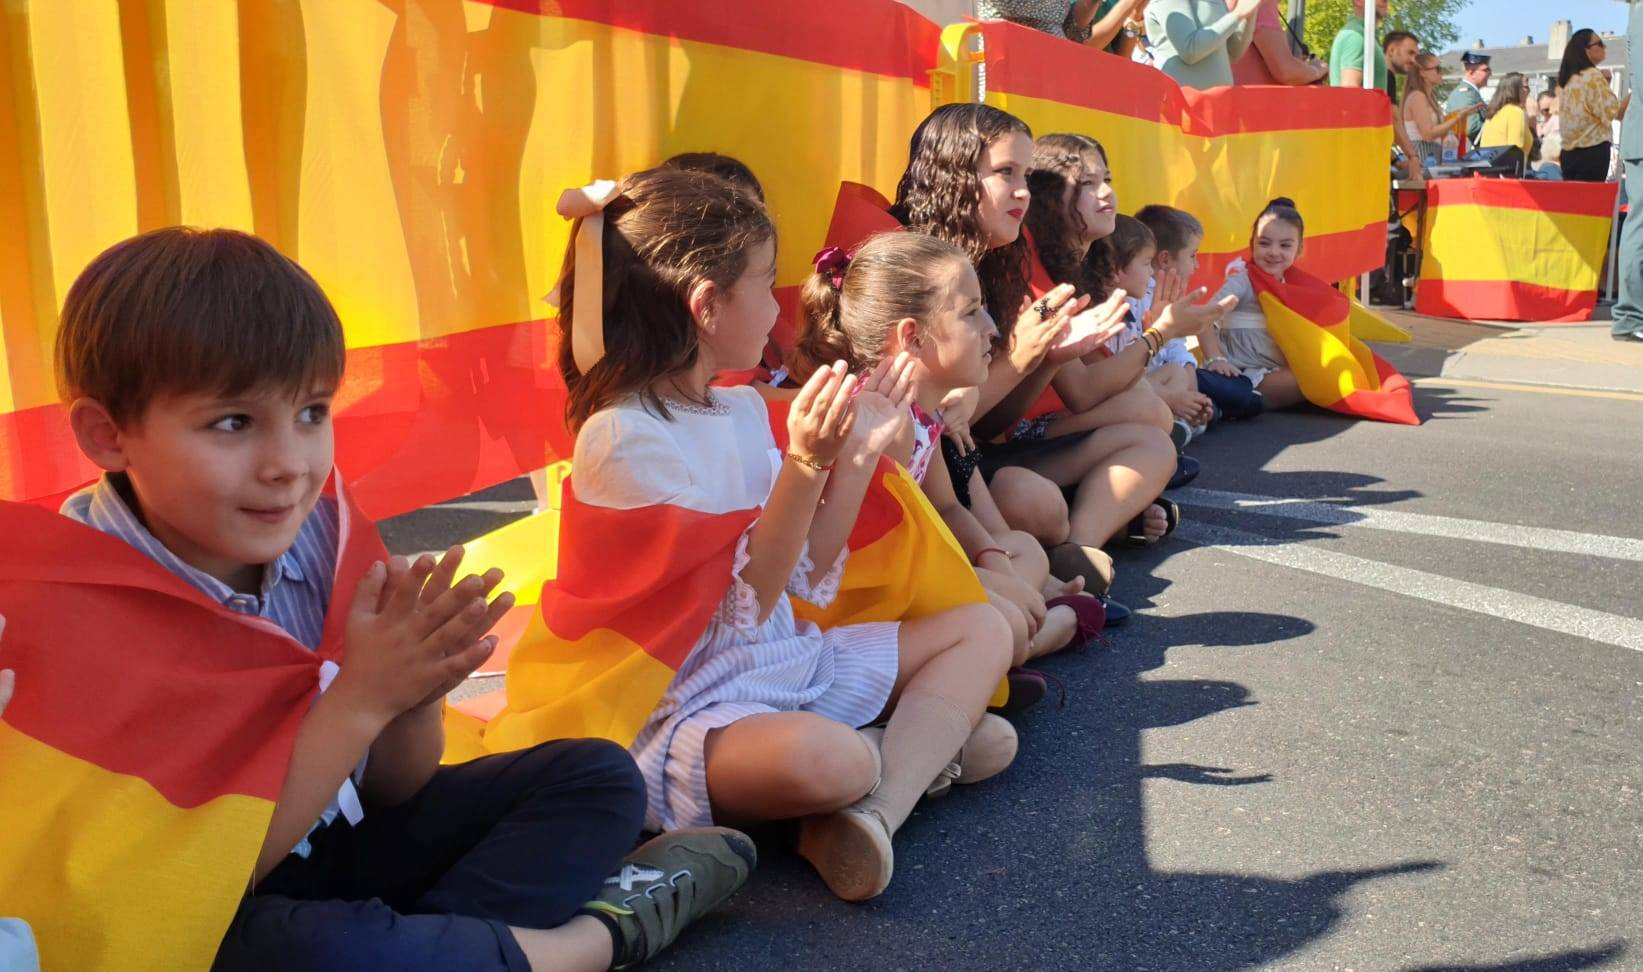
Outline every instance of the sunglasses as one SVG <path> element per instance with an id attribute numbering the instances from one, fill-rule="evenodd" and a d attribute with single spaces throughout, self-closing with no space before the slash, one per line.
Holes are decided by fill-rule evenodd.
<path id="1" fill-rule="evenodd" d="M 1606 48 L 1605 42 L 1601 40 L 1595 40 L 1587 45 L 1587 49 L 1595 48 Z"/>

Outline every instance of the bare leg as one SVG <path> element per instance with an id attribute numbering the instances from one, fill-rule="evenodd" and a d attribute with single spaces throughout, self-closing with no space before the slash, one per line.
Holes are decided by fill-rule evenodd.
<path id="1" fill-rule="evenodd" d="M 1175 417 L 1171 409 L 1143 377 L 1127 388 L 1111 396 L 1091 409 L 1079 413 L 1059 415 L 1051 421 L 1048 430 L 1049 437 L 1057 437 L 1095 429 L 1130 423 L 1153 426 L 1167 432 L 1172 428 Z"/>
<path id="2" fill-rule="evenodd" d="M 1285 368 L 1270 372 L 1264 377 L 1258 389 L 1265 400 L 1266 410 L 1281 410 L 1291 408 L 1305 401 L 1294 374 L 1290 369 Z"/>
<path id="3" fill-rule="evenodd" d="M 577 915 L 563 925 L 550 929 L 509 928 L 534 972 L 603 972 L 610 967 L 613 960 L 613 943 L 610 931 L 598 920 L 588 915 Z"/>
<path id="4" fill-rule="evenodd" d="M 1059 485 L 1078 485 L 1070 516 L 1070 541 L 1083 546 L 1101 547 L 1144 510 L 1161 494 L 1175 468 L 1175 449 L 1167 436 L 1155 428 L 1133 424 L 1103 429 L 1074 445 L 1034 460 L 1030 467 Z"/>
<path id="5" fill-rule="evenodd" d="M 898 675 L 895 700 L 882 742 L 882 775 L 879 787 L 844 812 L 809 818 L 802 824 L 799 851 L 815 866 L 833 893 L 847 900 L 864 900 L 877 895 L 888 885 L 894 866 L 888 838 L 901 826 L 924 791 L 970 737 L 1010 660 L 1007 625 L 997 611 L 987 605 L 969 605 L 903 623 L 900 629 L 902 670 Z"/>
<path id="6" fill-rule="evenodd" d="M 877 780 L 877 762 L 866 741 L 852 728 L 808 711 L 755 714 L 708 733 L 705 744 L 706 773 L 715 821 L 732 825 L 791 818 L 840 810 L 867 794 Z"/>
<path id="7" fill-rule="evenodd" d="M 987 489 L 989 496 L 985 502 L 972 487 L 972 509 L 983 524 L 996 533 L 989 519 L 994 516 L 1008 528 L 1025 532 L 1044 546 L 1054 546 L 1066 541 L 1070 527 L 1068 506 L 1059 486 L 1037 473 L 1024 467 L 1015 466 L 998 469 Z"/>

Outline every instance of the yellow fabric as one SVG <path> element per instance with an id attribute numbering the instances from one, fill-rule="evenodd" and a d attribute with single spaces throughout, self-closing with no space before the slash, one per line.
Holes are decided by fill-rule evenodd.
<path id="1" fill-rule="evenodd" d="M 1384 317 L 1359 305 L 1354 304 L 1354 311 L 1350 323 L 1351 336 L 1359 341 L 1374 341 L 1384 343 L 1409 343 L 1413 340 L 1411 333 L 1393 324 Z"/>
<path id="2" fill-rule="evenodd" d="M 1506 105 L 1486 122 L 1481 133 L 1479 144 L 1483 147 L 1512 146 L 1520 148 L 1526 161 L 1533 150 L 1534 135 L 1528 124 L 1524 110 L 1518 105 Z"/>
<path id="3" fill-rule="evenodd" d="M 884 485 L 902 508 L 903 520 L 893 529 L 866 548 L 849 554 L 837 597 L 825 609 L 794 598 L 794 614 L 825 629 L 849 624 L 916 619 L 961 605 L 986 601 L 985 592 L 957 541 L 911 476 L 899 464 L 894 474 L 885 477 Z"/>
<path id="4" fill-rule="evenodd" d="M 1612 124 L 1619 116 L 1620 100 L 1613 94 L 1605 75 L 1597 68 L 1587 68 L 1573 77 L 1560 93 L 1558 111 L 1560 135 L 1564 152 L 1594 146 L 1611 140 L 1613 136 Z"/>
<path id="5" fill-rule="evenodd" d="M 41 952 L 43 969 L 79 972 L 96 969 L 145 970 L 208 969 L 242 895 L 272 815 L 273 802 L 246 796 L 222 796 L 194 809 L 177 808 L 143 779 L 104 770 L 46 745 L 0 721 L 0 833 L 4 833 L 6 867 L 0 870 L 0 914 L 25 919 L 39 940 L 52 945 Z M 75 911 L 58 909 L 57 902 L 77 901 Z M 176 910 L 176 901 L 195 906 L 187 913 Z"/>
<path id="6" fill-rule="evenodd" d="M 1207 229 L 1200 248 L 1204 254 L 1232 254 L 1247 248 L 1251 216 L 1276 195 L 1290 196 L 1306 216 L 1309 235 L 1320 235 L 1356 231 L 1386 220 L 1385 193 L 1343 192 L 1341 186 L 1385 184 L 1385 154 L 1390 138 L 1385 128 L 1318 129 L 1301 131 L 1241 133 L 1210 138 L 1184 133 L 1178 127 L 1018 94 L 988 91 L 987 102 L 1019 116 L 1037 132 L 1082 132 L 1098 139 L 1108 151 L 1112 168 L 1122 178 L 1117 187 L 1120 211 L 1131 211 L 1146 203 L 1162 203 L 1180 208 L 1197 216 Z"/>
<path id="7" fill-rule="evenodd" d="M 931 108 L 930 92 L 912 81 L 484 3 L 395 4 L 300 0 L 278 3 L 80 2 L 13 0 L 0 22 L 0 257 L 0 413 L 55 403 L 51 359 L 57 312 L 68 283 L 99 250 L 141 230 L 182 222 L 252 229 L 304 264 L 332 298 L 353 348 L 431 338 L 538 318 L 561 266 L 570 225 L 553 212 L 557 189 L 646 168 L 677 151 L 712 149 L 740 157 L 760 175 L 781 225 L 779 284 L 797 284 L 826 233 L 834 187 L 842 180 L 892 188 L 905 165 L 907 136 Z"/>
<path id="8" fill-rule="evenodd" d="M 1372 353 L 1353 333 L 1356 321 L 1370 314 L 1354 302 L 1348 319 L 1327 327 L 1308 320 L 1267 293 L 1260 293 L 1259 299 L 1266 316 L 1267 329 L 1281 349 L 1306 399 L 1315 404 L 1327 407 L 1358 391 L 1377 391 L 1381 383 Z"/>
<path id="9" fill-rule="evenodd" d="M 1609 218 L 1513 208 L 1466 205 L 1443 205 L 1429 209 L 1426 248 L 1421 270 L 1422 280 L 1485 281 L 1513 281 L 1568 291 L 1591 291 L 1597 287 L 1610 226 Z"/>

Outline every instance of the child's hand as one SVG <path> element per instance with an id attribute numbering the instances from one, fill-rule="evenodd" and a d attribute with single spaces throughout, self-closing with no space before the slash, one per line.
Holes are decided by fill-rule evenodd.
<path id="1" fill-rule="evenodd" d="M 1034 636 L 1044 621 L 1047 611 L 1046 602 L 1042 592 L 1035 590 L 1012 571 L 1007 573 L 997 573 L 990 579 L 995 593 L 1013 603 L 1027 617 L 1029 638 Z"/>
<path id="2" fill-rule="evenodd" d="M 957 446 L 961 455 L 968 455 L 977 449 L 969 425 L 979 401 L 979 388 L 954 389 L 943 400 L 941 407 L 941 418 L 944 428 L 944 435 Z"/>
<path id="3" fill-rule="evenodd" d="M 473 575 L 425 602 L 422 597 L 425 585 L 437 566 L 432 556 L 422 556 L 412 565 L 399 556 L 373 566 L 357 586 L 345 633 L 345 658 L 331 691 L 350 695 L 354 706 L 385 723 L 433 698 L 443 687 L 460 681 L 486 660 L 497 645 L 495 637 L 482 637 L 512 605 L 512 595 L 503 595 L 487 606 L 486 597 L 495 584 Z"/>
<path id="4" fill-rule="evenodd" d="M 1203 368 L 1213 373 L 1229 377 L 1238 377 L 1243 374 L 1224 357 L 1216 357 L 1204 363 Z"/>
<path id="5" fill-rule="evenodd" d="M 1143 330 L 1154 325 L 1166 307 L 1181 299 L 1185 289 L 1186 281 L 1182 279 L 1179 271 L 1172 267 L 1158 272 L 1156 277 L 1152 302 L 1143 318 Z"/>
<path id="6" fill-rule="evenodd" d="M 864 463 L 874 463 L 880 454 L 899 439 L 911 421 L 910 405 L 916 360 L 906 352 L 902 352 L 892 359 L 883 359 L 863 382 L 856 398 L 856 419 L 851 438 L 852 455 Z"/>
<path id="7" fill-rule="evenodd" d="M 2 715 L 12 697 L 15 679 L 14 672 L 8 669 L 0 670 L 0 715 Z M 2 639 L 5 626 L 5 617 L 0 614 L 0 637 Z"/>
<path id="8" fill-rule="evenodd" d="M 442 595 L 451 590 L 461 564 L 465 556 L 465 548 L 455 545 L 445 553 L 423 586 L 420 596 L 421 603 L 431 606 Z M 477 668 L 477 663 L 473 669 L 461 672 L 422 700 L 418 707 L 441 703 L 445 696 L 462 684 Z M 488 597 L 504 579 L 503 570 L 493 567 L 478 577 L 480 584 L 480 598 Z M 512 594 L 506 593 L 497 599 L 498 618 L 513 607 L 514 598 Z M 486 634 L 492 625 L 486 625 L 485 629 L 472 632 L 476 642 Z M 464 579 L 471 589 L 474 577 L 470 576 Z M 485 662 L 483 657 L 478 664 Z"/>
<path id="9" fill-rule="evenodd" d="M 1125 291 L 1116 288 L 1101 305 L 1084 310 L 1072 317 L 1066 335 L 1048 354 L 1048 360 L 1054 363 L 1063 363 L 1087 355 L 1124 330 L 1127 305 Z"/>
<path id="10" fill-rule="evenodd" d="M 1166 306 L 1154 328 L 1166 341 L 1200 334 L 1219 321 L 1238 304 L 1237 298 L 1229 295 L 1218 301 L 1197 302 L 1208 294 L 1207 288 L 1200 288 Z"/>
<path id="11" fill-rule="evenodd" d="M 805 384 L 791 406 L 788 418 L 789 448 L 792 453 L 825 466 L 832 465 L 847 444 L 856 416 L 853 400 L 857 383 L 856 375 L 846 375 L 846 363 L 838 360 L 830 367 L 818 369 Z"/>
<path id="12" fill-rule="evenodd" d="M 1035 303 L 1030 296 L 1024 298 L 1009 343 L 1009 357 L 1013 365 L 1024 374 L 1038 366 L 1067 332 L 1073 315 L 1083 310 L 1088 303 L 1088 297 L 1074 299 L 1075 288 L 1071 285 L 1063 284 L 1051 290 Z"/>

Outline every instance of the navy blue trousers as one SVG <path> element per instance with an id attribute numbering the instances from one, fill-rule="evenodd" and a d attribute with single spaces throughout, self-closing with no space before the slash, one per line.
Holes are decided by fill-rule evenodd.
<path id="1" fill-rule="evenodd" d="M 1234 377 L 1225 376 L 1202 368 L 1195 369 L 1199 391 L 1211 400 L 1221 411 L 1224 417 L 1233 419 L 1251 418 L 1261 413 L 1265 402 L 1248 378 L 1241 375 Z"/>
<path id="2" fill-rule="evenodd" d="M 310 857 L 289 856 L 243 901 L 217 954 L 215 970 L 516 970 L 530 969 L 508 926 L 551 929 L 565 923 L 595 894 L 638 840 L 645 808 L 643 779 L 626 749 L 602 740 L 557 741 L 443 768 L 409 801 L 393 807 L 368 806 L 358 827 L 339 821 L 313 834 Z"/>

